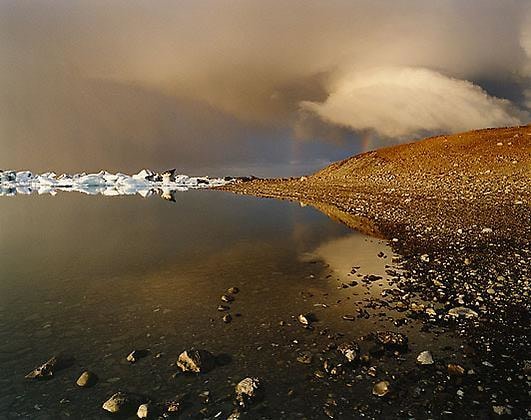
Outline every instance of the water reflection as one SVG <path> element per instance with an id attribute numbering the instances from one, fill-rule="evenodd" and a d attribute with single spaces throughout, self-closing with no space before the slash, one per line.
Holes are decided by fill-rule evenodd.
<path id="1" fill-rule="evenodd" d="M 77 408 L 82 407 L 86 418 L 99 417 L 101 403 L 110 392 L 121 389 L 172 397 L 176 389 L 184 387 L 198 393 L 204 386 L 202 380 L 172 379 L 174 359 L 182 349 L 193 346 L 231 355 L 233 363 L 209 373 L 210 388 L 217 395 L 230 394 L 233 382 L 243 375 L 256 374 L 273 384 L 271 400 L 285 407 L 288 389 L 301 383 L 308 372 L 292 360 L 297 351 L 315 346 L 315 336 L 303 334 L 294 320 L 298 313 L 314 311 L 323 322 L 341 327 L 339 300 L 347 297 L 334 283 L 336 272 L 343 275 L 355 264 L 370 272 L 382 272 L 386 262 L 377 256 L 384 243 L 368 241 L 310 207 L 302 208 L 292 203 L 246 197 L 214 191 L 188 191 L 177 204 L 131 196 L 116 198 L 62 193 L 60 197 L 40 196 L 21 196 L 0 200 L 0 366 L 2 372 L 0 409 L 18 416 L 34 418 L 38 413 L 57 417 L 76 416 Z M 50 382 L 36 383 L 23 380 L 26 373 L 56 352 L 66 352 L 75 356 L 76 364 Z M 222 294 L 233 285 L 241 290 L 231 308 L 233 323 L 224 324 L 217 309 Z M 87 367 L 97 372 L 102 382 L 86 393 L 80 393 L 74 384 L 80 370 Z M 132 368 L 124 359 L 132 348 L 148 348 L 151 354 Z M 306 412 L 311 405 L 303 399 L 289 401 L 295 411 Z M 374 322 L 356 325 L 355 336 L 374 326 Z M 283 379 L 278 376 L 276 367 L 289 370 L 289 376 Z M 316 308 L 315 302 L 326 302 L 330 309 Z M 286 327 L 279 327 L 280 320 L 288 323 Z M 328 392 L 316 389 L 308 394 Z"/>

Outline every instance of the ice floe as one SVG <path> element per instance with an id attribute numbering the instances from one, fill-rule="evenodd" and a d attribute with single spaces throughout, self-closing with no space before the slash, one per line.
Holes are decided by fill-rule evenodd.
<path id="1" fill-rule="evenodd" d="M 48 194 L 55 195 L 58 191 L 77 192 L 92 195 L 100 194 L 107 196 L 130 195 L 138 194 L 144 197 L 158 195 L 167 200 L 174 201 L 174 192 L 221 186 L 231 182 L 235 179 L 230 177 L 222 178 L 196 177 L 176 173 L 174 169 L 160 173 L 143 168 L 139 173 L 132 175 L 120 173 L 113 174 L 106 171 L 100 171 L 99 173 L 57 174 L 53 172 L 48 172 L 40 174 L 34 174 L 29 171 L 0 170 L 0 196 L 12 196 L 20 194 Z"/>

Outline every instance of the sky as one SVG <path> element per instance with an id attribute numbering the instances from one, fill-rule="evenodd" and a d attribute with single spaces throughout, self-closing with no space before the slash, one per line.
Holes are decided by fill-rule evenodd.
<path id="1" fill-rule="evenodd" d="M 147 166 L 156 169 L 176 167 L 185 171 L 210 171 L 213 175 L 253 173 L 266 176 L 304 173 L 338 159 L 373 148 L 413 140 L 434 134 L 529 123 L 531 108 L 531 2 L 523 0 L 451 0 L 427 2 L 423 0 L 324 0 L 204 0 L 141 0 L 46 0 L 40 1 L 0 0 L 0 168 L 65 171 L 91 171 L 103 169 L 131 172 Z"/>

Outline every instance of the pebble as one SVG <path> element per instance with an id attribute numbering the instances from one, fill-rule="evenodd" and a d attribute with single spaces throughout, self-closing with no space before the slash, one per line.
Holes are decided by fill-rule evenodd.
<path id="1" fill-rule="evenodd" d="M 97 381 L 97 375 L 87 370 L 80 375 L 81 376 L 77 379 L 76 384 L 80 387 L 89 387 L 94 385 Z"/>
<path id="2" fill-rule="evenodd" d="M 417 357 L 417 362 L 421 365 L 432 365 L 434 362 L 431 352 L 427 351 L 422 351 Z"/>
<path id="3" fill-rule="evenodd" d="M 380 397 L 382 397 L 386 395 L 389 391 L 389 387 L 390 383 L 387 381 L 380 381 L 374 385 L 372 391 L 373 395 Z"/>

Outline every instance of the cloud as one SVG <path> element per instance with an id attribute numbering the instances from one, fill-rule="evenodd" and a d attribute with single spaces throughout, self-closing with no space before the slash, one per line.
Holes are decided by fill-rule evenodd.
<path id="1" fill-rule="evenodd" d="M 490 96 L 483 90 L 470 82 L 449 77 L 428 69 L 418 68 L 383 68 L 349 73 L 335 81 L 328 97 L 324 102 L 302 102 L 301 107 L 315 112 L 324 120 L 357 130 L 373 130 L 381 136 L 397 138 L 419 135 L 426 132 L 442 132 L 463 131 L 480 127 L 515 125 L 523 122 L 517 117 L 518 112 L 512 109 L 510 102 Z"/>
<path id="2" fill-rule="evenodd" d="M 431 133 L 527 122 L 531 95 L 530 1 L 520 0 L 452 0 L 428 2 L 424 0 L 290 0 L 184 0 L 180 1 L 120 0 L 58 0 L 51 2 L 3 0 L 0 6 L 0 165 L 24 161 L 32 152 L 55 153 L 53 163 L 72 150 L 91 150 L 95 143 L 106 157 L 130 143 L 139 160 L 145 157 L 144 143 L 154 157 L 172 143 L 175 156 L 182 149 L 200 156 L 206 145 L 216 142 L 232 143 L 226 137 L 259 137 L 255 144 L 273 136 L 249 134 L 249 126 L 266 126 L 274 133 L 290 128 L 296 138 L 324 138 L 353 142 L 370 132 L 397 140 Z M 222 114 L 231 120 L 225 136 L 215 136 L 221 124 Z M 175 115 L 186 115 L 191 124 L 181 119 L 174 125 Z M 120 86 L 103 92 L 101 86 Z M 194 110 L 204 107 L 210 111 L 202 114 Z"/>

